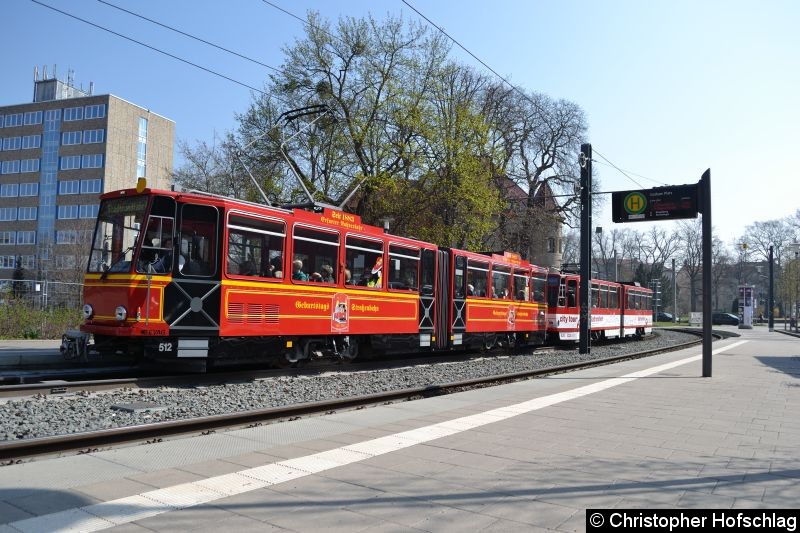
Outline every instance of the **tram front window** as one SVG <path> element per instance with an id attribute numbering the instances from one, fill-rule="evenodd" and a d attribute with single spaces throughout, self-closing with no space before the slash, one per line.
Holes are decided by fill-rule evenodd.
<path id="1" fill-rule="evenodd" d="M 108 199 L 103 200 L 100 207 L 88 267 L 88 272 L 101 273 L 109 272 L 113 273 L 130 272 L 132 262 L 147 208 L 148 197 L 143 196 Z"/>

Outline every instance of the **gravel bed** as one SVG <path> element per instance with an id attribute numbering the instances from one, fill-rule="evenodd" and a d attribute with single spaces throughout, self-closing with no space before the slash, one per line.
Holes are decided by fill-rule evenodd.
<path id="1" fill-rule="evenodd" d="M 533 355 L 493 356 L 466 359 L 462 362 L 436 363 L 435 358 L 428 364 L 380 370 L 360 371 L 352 365 L 339 372 L 330 372 L 320 375 L 302 375 L 262 379 L 249 383 L 239 383 L 202 387 L 119 390 L 95 393 L 85 393 L 64 397 L 47 396 L 8 401 L 0 405 L 0 440 L 14 440 L 74 433 L 263 408 L 288 406 L 297 403 L 327 400 L 458 381 L 548 367 L 666 347 L 696 339 L 693 335 L 667 330 L 661 330 L 656 334 L 643 340 L 592 346 L 590 355 L 579 355 L 577 348 Z M 134 402 L 148 402 L 158 405 L 160 410 L 133 413 L 112 409 L 112 405 L 129 404 Z"/>

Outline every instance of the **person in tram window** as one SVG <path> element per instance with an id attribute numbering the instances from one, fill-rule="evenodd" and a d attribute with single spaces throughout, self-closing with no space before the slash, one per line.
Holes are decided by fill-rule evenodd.
<path id="1" fill-rule="evenodd" d="M 328 264 L 323 264 L 321 268 L 321 281 L 327 283 L 335 283 L 335 279 L 333 275 L 333 267 Z"/>
<path id="2" fill-rule="evenodd" d="M 308 281 L 308 275 L 302 271 L 303 267 L 303 261 L 300 259 L 295 259 L 293 262 L 292 280 Z"/>
<path id="3" fill-rule="evenodd" d="M 475 294 L 475 289 L 473 285 L 472 284 L 468 284 L 467 287 L 467 295 L 470 296 L 474 296 Z"/>
<path id="4" fill-rule="evenodd" d="M 318 272 L 313 272 L 309 277 L 308 281 L 316 282 L 320 283 L 323 282 L 323 275 Z"/>
<path id="5" fill-rule="evenodd" d="M 269 262 L 266 272 L 266 277 L 279 277 L 275 273 L 282 271 L 282 256 L 274 256 Z"/>
<path id="6" fill-rule="evenodd" d="M 168 237 L 164 239 L 163 247 L 162 256 L 153 263 L 153 270 L 158 273 L 166 273 L 172 271 L 173 246 L 173 242 L 172 238 Z"/>
<path id="7" fill-rule="evenodd" d="M 350 285 L 352 277 L 351 272 L 348 268 L 346 268 L 344 269 L 344 273 L 345 283 Z"/>

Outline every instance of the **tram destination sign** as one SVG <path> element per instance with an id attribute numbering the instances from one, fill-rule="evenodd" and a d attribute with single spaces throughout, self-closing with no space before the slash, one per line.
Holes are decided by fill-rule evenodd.
<path id="1" fill-rule="evenodd" d="M 696 218 L 698 213 L 698 184 L 691 184 L 630 191 L 612 192 L 612 218 L 615 223 Z"/>

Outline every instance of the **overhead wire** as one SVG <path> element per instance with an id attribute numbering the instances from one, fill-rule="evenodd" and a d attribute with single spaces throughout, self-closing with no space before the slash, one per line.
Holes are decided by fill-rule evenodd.
<path id="1" fill-rule="evenodd" d="M 472 57 L 505 83 L 513 90 L 517 92 L 539 109 L 540 107 L 533 99 L 516 86 L 481 59 L 438 25 L 412 5 L 408 0 L 401 1 L 426 21 L 438 30 L 460 48 Z M 626 172 L 609 160 L 595 149 L 593 147 L 593 152 L 598 154 L 602 158 L 611 166 L 624 175 L 639 187 L 645 188 L 629 175 L 632 174 L 644 179 L 661 184 L 665 184 L 663 182 L 630 172 Z M 266 2 L 268 0 L 261 0 Z"/>
<path id="2" fill-rule="evenodd" d="M 592 147 L 592 154 L 596 153 L 598 155 L 603 159 L 610 165 L 621 173 L 640 188 L 645 188 L 641 184 L 624 171 L 614 164 L 598 151 Z"/>
<path id="3" fill-rule="evenodd" d="M 283 101 L 276 97 L 248 84 L 230 77 L 226 75 L 183 58 L 161 49 L 115 31 L 96 23 L 90 21 L 37 0 L 29 0 L 32 2 L 68 17 L 82 22 L 86 24 L 159 53 L 176 60 L 184 63 L 213 75 L 249 89 L 263 95 L 265 95 L 280 101 Z"/>
<path id="4" fill-rule="evenodd" d="M 246 60 L 277 72 L 283 72 L 280 69 L 253 58 L 229 49 L 222 46 L 206 40 L 197 36 L 173 27 L 116 5 L 105 0 L 96 0 L 103 4 L 136 17 L 157 25 L 197 41 L 213 47 L 233 55 Z"/>
<path id="5" fill-rule="evenodd" d="M 631 171 L 626 169 L 622 169 L 628 174 L 663 186 L 670 185 L 662 180 L 654 179 Z M 603 161 L 597 160 L 593 160 L 594 162 L 610 167 L 614 168 L 613 164 Z M 596 151 L 593 147 L 593 152 L 597 152 Z"/>
<path id="6" fill-rule="evenodd" d="M 407 0 L 401 1 L 421 17 L 444 35 L 465 52 L 494 74 L 513 90 L 527 100 L 537 108 L 541 112 L 541 106 L 517 86 L 513 84 L 505 77 L 500 74 L 490 66 L 448 33 L 441 27 L 435 23 L 415 7 Z"/>

